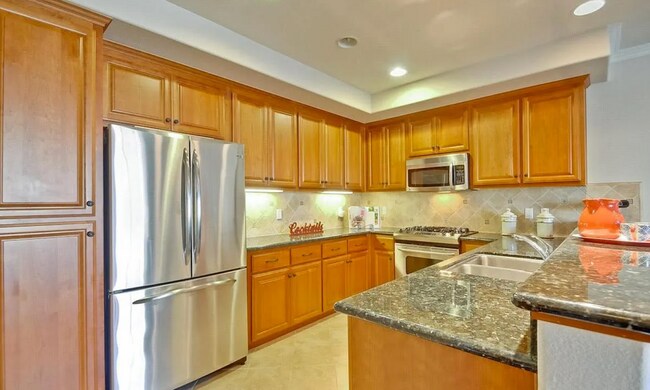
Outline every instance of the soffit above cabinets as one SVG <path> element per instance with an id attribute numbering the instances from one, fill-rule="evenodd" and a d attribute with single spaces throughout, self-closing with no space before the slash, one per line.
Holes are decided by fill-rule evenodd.
<path id="1" fill-rule="evenodd" d="M 452 96 L 492 87 L 487 93 L 499 92 L 498 84 L 519 81 L 518 87 L 589 72 L 594 83 L 606 78 L 611 35 L 618 41 L 611 47 L 623 49 L 650 41 L 650 30 L 645 22 L 650 19 L 650 3 L 646 0 L 610 0 L 600 12 L 584 17 L 573 17 L 572 10 L 581 1 L 483 0 L 372 0 L 345 1 L 257 0 L 142 0 L 135 2 L 128 0 L 71 0 L 76 3 L 117 19 L 168 38 L 361 111 L 374 114 L 401 109 L 413 104 L 438 106 Z M 352 49 L 340 49 L 335 40 L 344 36 L 354 36 L 360 43 Z M 401 78 L 391 78 L 387 72 L 395 65 L 404 66 L 410 72 Z M 619 26 L 618 34 L 609 33 L 613 26 Z"/>

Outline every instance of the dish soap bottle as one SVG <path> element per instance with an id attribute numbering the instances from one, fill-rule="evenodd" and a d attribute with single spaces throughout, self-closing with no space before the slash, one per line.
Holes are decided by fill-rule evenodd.
<path id="1" fill-rule="evenodd" d="M 512 213 L 510 208 L 507 208 L 505 213 L 501 215 L 502 227 L 502 235 L 510 235 L 516 233 L 517 221 L 517 216 L 513 213 Z"/>
<path id="2" fill-rule="evenodd" d="M 537 235 L 542 238 L 553 238 L 553 225 L 555 217 L 550 213 L 548 208 L 542 208 L 541 213 L 537 216 L 536 220 L 537 230 Z"/>

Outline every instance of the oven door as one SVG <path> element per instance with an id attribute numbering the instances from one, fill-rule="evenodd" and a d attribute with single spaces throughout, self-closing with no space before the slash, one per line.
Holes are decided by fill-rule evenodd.
<path id="1" fill-rule="evenodd" d="M 458 249 L 438 247 L 434 246 L 399 243 L 395 243 L 395 270 L 396 278 L 404 276 L 408 274 L 436 264 L 458 255 L 459 253 Z"/>

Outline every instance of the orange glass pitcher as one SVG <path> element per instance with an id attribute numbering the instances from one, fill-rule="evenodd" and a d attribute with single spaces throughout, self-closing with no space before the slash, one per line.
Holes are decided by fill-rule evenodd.
<path id="1" fill-rule="evenodd" d="M 615 239 L 619 237 L 620 233 L 620 224 L 624 222 L 624 218 L 619 209 L 619 200 L 615 199 L 601 198 L 583 199 L 585 207 L 578 220 L 578 229 L 580 234 L 585 237 L 596 238 L 602 238 Z"/>

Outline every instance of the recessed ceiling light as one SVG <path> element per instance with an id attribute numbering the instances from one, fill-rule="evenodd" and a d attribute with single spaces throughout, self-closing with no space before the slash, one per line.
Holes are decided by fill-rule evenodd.
<path id="1" fill-rule="evenodd" d="M 405 75 L 406 73 L 407 75 L 407 70 L 401 67 L 395 67 L 390 71 L 390 75 L 394 77 L 400 77 Z"/>
<path id="2" fill-rule="evenodd" d="M 606 1 L 604 0 L 589 0 L 581 4 L 576 7 L 573 12 L 575 16 L 582 16 L 590 14 L 599 10 L 605 5 Z"/>
<path id="3" fill-rule="evenodd" d="M 358 42 L 356 38 L 349 36 L 348 37 L 344 37 L 338 40 L 337 41 L 337 45 L 341 48 L 348 49 L 346 48 L 351 48 L 357 45 Z"/>

